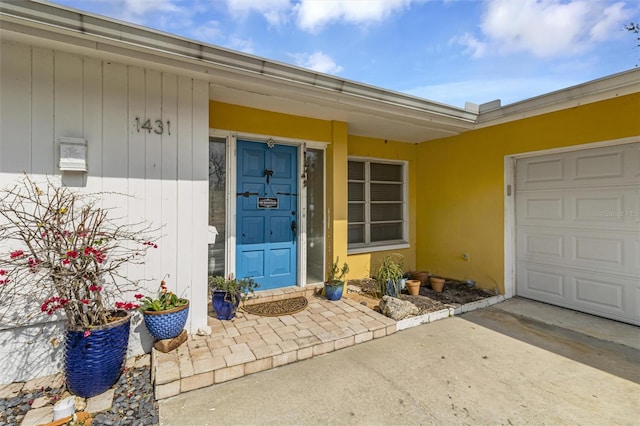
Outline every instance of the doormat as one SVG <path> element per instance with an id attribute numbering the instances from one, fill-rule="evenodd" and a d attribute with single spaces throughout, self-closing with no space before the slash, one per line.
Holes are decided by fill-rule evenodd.
<path id="1" fill-rule="evenodd" d="M 297 297 L 286 299 L 243 306 L 242 308 L 245 312 L 256 315 L 270 317 L 294 314 L 303 310 L 307 307 L 308 303 L 306 297 L 300 296 L 302 297 Z"/>

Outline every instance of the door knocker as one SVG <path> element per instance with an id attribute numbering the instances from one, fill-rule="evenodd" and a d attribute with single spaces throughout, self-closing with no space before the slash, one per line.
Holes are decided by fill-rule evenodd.
<path id="1" fill-rule="evenodd" d="M 263 176 L 266 176 L 266 183 L 269 184 L 270 182 L 270 178 L 273 174 L 275 172 L 271 171 L 273 170 L 265 169 L 263 173 Z"/>

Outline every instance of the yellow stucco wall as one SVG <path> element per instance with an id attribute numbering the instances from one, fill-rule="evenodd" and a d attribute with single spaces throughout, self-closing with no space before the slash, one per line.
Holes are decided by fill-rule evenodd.
<path id="1" fill-rule="evenodd" d="M 325 142 L 329 143 L 326 153 L 327 174 L 326 179 L 326 243 L 327 269 L 336 257 L 340 257 L 340 263 L 347 261 L 351 269 L 348 277 L 353 279 L 367 277 L 375 271 L 378 260 L 387 253 L 401 253 L 404 257 L 405 270 L 415 270 L 416 222 L 415 218 L 416 202 L 416 145 L 379 139 L 367 138 L 348 135 L 348 123 L 315 119 L 273 112 L 224 103 L 210 101 L 209 122 L 210 128 L 271 136 Z M 409 161 L 409 236 L 411 247 L 407 249 L 353 255 L 347 256 L 347 166 L 348 156 L 355 156 L 382 159 Z"/>
<path id="2" fill-rule="evenodd" d="M 210 128 L 273 136 L 279 136 L 288 138 L 327 142 L 331 142 L 333 133 L 332 121 L 321 120 L 273 112 L 213 101 L 210 101 L 209 116 L 209 122 Z"/>
<path id="3" fill-rule="evenodd" d="M 341 263 L 347 260 L 347 164 L 348 124 L 343 122 L 322 120 L 268 111 L 219 102 L 210 101 L 209 122 L 210 128 L 262 135 L 272 137 L 279 137 L 309 141 L 317 141 L 329 143 L 326 152 L 326 209 L 325 213 L 326 223 L 326 268 L 329 268 L 333 258 L 340 257 Z"/>
<path id="4" fill-rule="evenodd" d="M 417 203 L 417 268 L 457 279 L 474 279 L 481 287 L 504 289 L 504 156 L 520 153 L 611 140 L 640 135 L 640 94 L 634 94 L 472 131 L 453 137 L 418 144 L 417 155 L 420 166 L 417 170 L 417 180 L 420 185 Z M 462 253 L 470 254 L 470 262 L 463 260 Z"/>

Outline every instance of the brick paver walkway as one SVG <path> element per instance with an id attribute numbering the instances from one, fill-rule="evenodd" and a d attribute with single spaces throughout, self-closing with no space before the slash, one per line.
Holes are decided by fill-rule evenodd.
<path id="1" fill-rule="evenodd" d="M 322 297 L 313 295 L 313 289 L 301 290 L 287 289 L 260 293 L 257 302 L 306 295 L 310 303 L 306 309 L 296 314 L 277 317 L 264 317 L 240 312 L 232 321 L 221 321 L 210 315 L 209 324 L 213 333 L 209 336 L 190 336 L 187 343 L 168 353 L 162 353 L 152 349 L 152 371 L 156 400 L 164 399 L 181 393 L 234 379 L 294 362 L 306 359 L 394 333 L 396 329 L 396 322 L 354 301 L 344 298 L 339 301 L 329 301 Z"/>

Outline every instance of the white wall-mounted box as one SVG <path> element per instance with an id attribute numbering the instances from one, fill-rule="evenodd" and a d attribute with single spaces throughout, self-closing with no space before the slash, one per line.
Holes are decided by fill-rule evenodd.
<path id="1" fill-rule="evenodd" d="M 87 172 L 87 143 L 86 139 L 82 138 L 60 137 L 55 140 L 59 144 L 60 152 L 59 169 L 62 171 L 74 171 Z"/>

